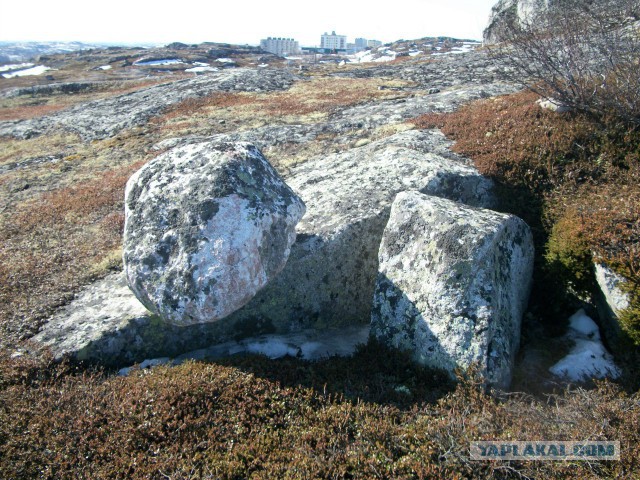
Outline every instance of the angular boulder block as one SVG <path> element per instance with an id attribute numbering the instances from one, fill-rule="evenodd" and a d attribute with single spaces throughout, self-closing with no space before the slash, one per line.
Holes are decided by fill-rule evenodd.
<path id="1" fill-rule="evenodd" d="M 452 371 L 457 367 L 467 367 L 477 361 L 488 383 L 503 389 L 510 384 L 514 357 L 519 347 L 521 319 L 527 305 L 531 284 L 534 253 L 532 237 L 528 226 L 517 217 L 462 205 L 451 201 L 411 191 L 398 194 L 392 206 L 390 218 L 385 230 L 379 252 L 379 269 L 372 309 L 372 335 L 389 346 L 409 351 L 419 364 Z"/>

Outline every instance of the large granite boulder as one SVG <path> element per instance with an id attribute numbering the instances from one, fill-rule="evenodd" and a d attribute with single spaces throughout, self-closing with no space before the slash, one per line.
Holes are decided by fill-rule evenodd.
<path id="1" fill-rule="evenodd" d="M 205 142 L 174 149 L 156 158 L 133 175 L 127 183 L 125 198 L 124 266 L 129 285 L 139 300 L 150 310 L 172 324 L 187 325 L 211 322 L 224 318 L 245 304 L 284 267 L 296 236 L 295 227 L 305 212 L 304 204 L 285 183 L 256 147 L 246 143 L 213 143 Z"/>
<path id="2" fill-rule="evenodd" d="M 478 362 L 488 383 L 504 389 L 510 384 L 514 358 L 519 346 L 521 319 L 527 305 L 531 282 L 534 256 L 532 237 L 528 226 L 517 217 L 462 205 L 445 199 L 429 196 L 414 191 L 400 193 L 394 201 L 379 251 L 379 267 L 372 312 L 372 335 L 390 346 L 409 351 L 418 363 L 452 372 L 457 367 L 466 367 Z"/>

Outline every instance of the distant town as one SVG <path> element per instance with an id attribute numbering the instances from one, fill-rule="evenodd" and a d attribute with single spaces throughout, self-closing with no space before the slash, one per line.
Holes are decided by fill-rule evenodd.
<path id="1" fill-rule="evenodd" d="M 374 48 L 382 45 L 381 41 L 362 38 L 356 38 L 354 43 L 347 43 L 347 35 L 339 35 L 333 30 L 331 34 L 325 33 L 321 35 L 320 47 L 300 47 L 299 42 L 292 38 L 272 37 L 261 40 L 260 47 L 265 51 L 284 57 L 305 53 L 330 53 L 353 54 L 363 51 L 369 48 Z"/>

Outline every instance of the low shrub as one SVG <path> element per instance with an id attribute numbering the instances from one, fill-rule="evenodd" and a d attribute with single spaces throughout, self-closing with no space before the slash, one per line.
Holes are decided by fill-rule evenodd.
<path id="1" fill-rule="evenodd" d="M 399 478 L 633 478 L 640 468 L 640 399 L 605 381 L 590 391 L 579 389 L 541 400 L 519 394 L 496 398 L 486 395 L 481 381 L 472 371 L 460 376 L 460 383 L 433 395 L 419 385 L 410 400 L 393 401 L 400 377 L 424 378 L 427 372 L 410 366 L 382 379 L 378 391 L 388 391 L 388 401 L 367 401 L 366 376 L 371 363 L 403 365 L 404 359 L 373 344 L 349 359 L 330 359 L 315 363 L 290 358 L 272 362 L 256 356 L 218 364 L 201 362 L 136 371 L 127 377 L 112 376 L 104 372 L 75 369 L 67 363 L 56 367 L 45 360 L 39 365 L 30 358 L 0 358 L 0 477 L 16 479 L 115 478 L 145 479 L 186 478 Z M 573 440 L 620 440 L 623 459 L 615 462 L 482 462 L 469 460 L 469 442 L 480 440 L 527 440 L 532 439 Z M 325 389 L 323 382 L 334 386 L 351 384 L 350 394 Z"/>

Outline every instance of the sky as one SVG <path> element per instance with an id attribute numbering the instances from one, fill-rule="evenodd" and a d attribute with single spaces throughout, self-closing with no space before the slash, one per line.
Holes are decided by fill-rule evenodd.
<path id="1" fill-rule="evenodd" d="M 88 0 L 0 0 L 0 41 L 73 41 L 109 43 L 145 43 L 164 44 L 176 41 L 187 43 L 199 43 L 205 41 L 257 45 L 261 39 L 271 36 L 293 38 L 303 46 L 317 46 L 324 32 L 346 35 L 349 43 L 357 37 L 380 40 L 384 43 L 402 39 L 415 39 L 427 36 L 450 36 L 458 38 L 482 39 L 482 31 L 487 24 L 491 8 L 498 0 L 410 0 L 377 2 L 360 0 L 301 2 L 297 0 L 215 0 L 202 1 L 186 0 L 168 2 L 143 0 L 107 0 L 99 2 Z"/>

